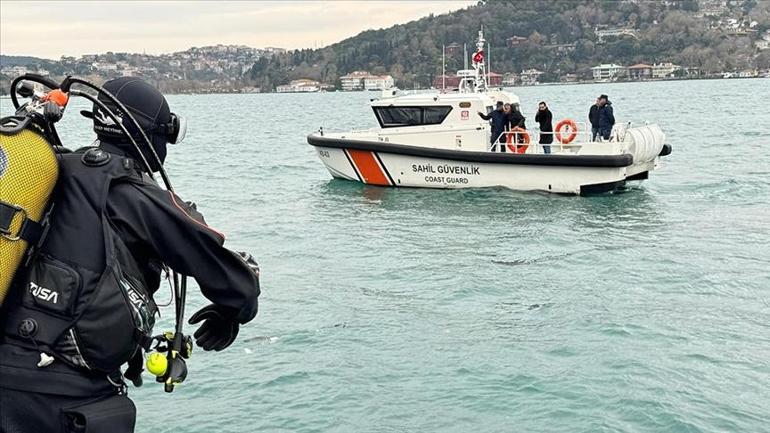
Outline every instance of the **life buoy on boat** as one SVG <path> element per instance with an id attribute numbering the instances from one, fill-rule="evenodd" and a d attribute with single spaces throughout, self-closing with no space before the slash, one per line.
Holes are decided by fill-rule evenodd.
<path id="1" fill-rule="evenodd" d="M 506 133 L 506 140 L 508 149 L 512 152 L 522 154 L 526 151 L 530 142 L 530 137 L 528 133 L 525 129 L 518 127 L 513 127 L 510 131 Z M 523 143 L 524 144 L 519 143 L 519 136 Z"/>
<path id="2" fill-rule="evenodd" d="M 563 144 L 568 144 L 576 138 L 578 130 L 576 122 L 570 119 L 563 119 L 557 123 L 555 130 L 555 134 L 558 141 Z M 569 135 L 566 135 L 566 137 L 562 136 L 562 130 L 565 126 L 568 127 Z"/>

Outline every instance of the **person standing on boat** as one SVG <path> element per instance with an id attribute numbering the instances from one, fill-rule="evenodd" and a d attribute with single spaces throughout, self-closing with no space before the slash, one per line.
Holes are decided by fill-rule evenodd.
<path id="1" fill-rule="evenodd" d="M 535 119 L 538 124 L 539 122 L 540 136 L 539 142 L 542 146 L 545 154 L 550 154 L 550 145 L 553 141 L 553 137 L 552 114 L 544 101 L 540 101 Z"/>
<path id="2" fill-rule="evenodd" d="M 526 118 L 522 115 L 519 109 L 518 104 L 505 104 L 510 106 L 510 111 L 508 114 L 508 122 L 507 129 L 512 130 L 515 128 L 526 130 L 525 122 Z M 516 134 L 515 136 L 518 143 L 523 143 L 524 138 L 522 134 Z"/>
<path id="3" fill-rule="evenodd" d="M 525 121 L 526 119 L 522 114 L 519 109 L 518 104 L 505 104 L 510 106 L 510 112 L 508 116 L 508 126 L 512 129 L 517 127 L 522 129 L 526 129 Z"/>
<path id="4" fill-rule="evenodd" d="M 498 139 L 505 130 L 508 123 L 508 117 L 504 111 L 504 103 L 501 101 L 497 101 L 496 105 L 496 109 L 487 115 L 478 111 L 478 114 L 483 120 L 491 120 L 491 133 L 490 142 L 493 147 L 492 150 L 494 150 L 494 146 Z M 502 152 L 505 152 L 505 146 L 501 146 Z"/>
<path id="5" fill-rule="evenodd" d="M 598 123 L 600 136 L 605 140 L 609 140 L 612 129 L 615 123 L 615 121 L 612 104 L 608 99 L 608 95 L 601 95 L 599 99 L 600 101 L 600 107 L 598 111 Z"/>
<path id="6" fill-rule="evenodd" d="M 596 99 L 594 104 L 590 107 L 589 114 L 589 121 L 591 125 L 592 141 L 596 141 L 596 139 L 599 134 L 599 110 L 601 105 L 600 100 L 601 102 L 601 96 Z"/>

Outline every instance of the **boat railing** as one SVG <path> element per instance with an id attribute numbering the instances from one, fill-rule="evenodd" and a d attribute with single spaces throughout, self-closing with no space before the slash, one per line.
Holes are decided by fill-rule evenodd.
<path id="1" fill-rule="evenodd" d="M 323 136 L 329 134 L 335 135 L 358 134 L 362 135 L 369 134 L 375 136 L 380 130 L 380 128 L 372 127 L 374 128 L 360 129 L 354 129 L 332 128 L 321 127 L 314 133 Z"/>
<path id="2" fill-rule="evenodd" d="M 524 133 L 515 131 L 505 131 L 498 136 L 495 142 L 491 143 L 488 150 L 494 152 L 511 151 L 510 147 L 515 146 L 520 150 L 524 144 L 528 146 L 523 153 L 546 153 L 545 149 L 547 148 L 549 153 L 565 153 L 563 152 L 575 153 L 584 146 L 591 143 L 601 141 L 600 137 L 594 138 L 590 127 L 585 122 L 576 122 L 578 127 L 574 138 L 570 140 L 571 132 L 564 131 L 559 135 L 554 131 L 525 130 Z M 541 136 L 548 136 L 551 135 L 551 144 L 540 144 Z M 529 137 L 529 143 L 525 143 L 525 132 L 528 139 Z"/>

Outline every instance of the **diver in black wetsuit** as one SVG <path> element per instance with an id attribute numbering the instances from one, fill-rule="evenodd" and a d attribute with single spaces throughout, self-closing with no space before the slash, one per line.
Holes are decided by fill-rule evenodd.
<path id="1" fill-rule="evenodd" d="M 60 155 L 60 176 L 55 194 L 49 234 L 38 253 L 24 270 L 18 273 L 0 314 L 0 433 L 108 432 L 113 433 L 133 432 L 136 408 L 126 396 L 120 366 L 134 363 L 134 375 L 141 370 L 142 357 L 138 341 L 149 337 L 157 308 L 151 296 L 158 290 L 164 265 L 196 279 L 203 295 L 212 303 L 190 317 L 190 324 L 202 323 L 195 333 L 196 344 L 205 350 L 222 351 L 235 340 L 240 326 L 257 316 L 259 289 L 259 267 L 249 254 L 233 252 L 223 247 L 225 236 L 208 226 L 194 205 L 161 188 L 147 176 L 141 158 L 120 130 L 96 108 L 86 114 L 93 119 L 100 146 Z M 152 142 L 161 162 L 165 159 L 167 143 L 180 141 L 180 118 L 170 112 L 165 98 L 153 87 L 136 78 L 124 77 L 106 83 L 104 87 L 130 109 Z"/>

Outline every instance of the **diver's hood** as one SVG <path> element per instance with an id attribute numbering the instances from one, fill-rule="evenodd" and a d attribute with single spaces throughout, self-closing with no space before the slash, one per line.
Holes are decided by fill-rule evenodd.
<path id="1" fill-rule="evenodd" d="M 103 87 L 111 93 L 129 110 L 151 142 L 154 149 L 162 164 L 167 154 L 167 132 L 164 126 L 172 123 L 172 116 L 166 99 L 158 90 L 140 79 L 133 77 L 123 77 L 106 82 Z M 115 122 L 95 104 L 92 111 L 81 110 L 81 114 L 93 120 L 94 130 L 100 142 L 110 143 L 126 150 L 128 155 L 140 161 L 141 157 L 129 139 Z M 139 146 L 150 164 L 153 171 L 157 171 L 159 167 L 141 134 L 132 121 L 125 121 L 120 110 L 100 94 L 99 99 L 117 118 L 128 131 Z"/>

